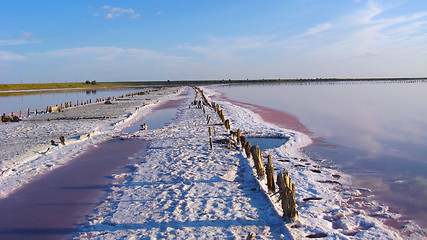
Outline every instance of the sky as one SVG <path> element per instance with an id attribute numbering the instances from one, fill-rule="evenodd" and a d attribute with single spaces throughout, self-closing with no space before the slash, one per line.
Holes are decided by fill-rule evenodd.
<path id="1" fill-rule="evenodd" d="M 143 0 L 100 1 L 96 0 L 51 1 L 43 0 L 0 0 L 0 83 L 77 82 L 85 81 L 172 80 L 313 78 L 427 77 L 427 0 L 279 0 L 264 1 L 248 0 Z"/>

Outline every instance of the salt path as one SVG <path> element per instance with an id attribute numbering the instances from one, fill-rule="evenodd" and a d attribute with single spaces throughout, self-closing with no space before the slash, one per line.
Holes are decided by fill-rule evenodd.
<path id="1" fill-rule="evenodd" d="M 137 132 L 138 138 L 150 140 L 145 156 L 134 156 L 133 171 L 119 176 L 124 180 L 112 187 L 112 191 L 90 216 L 88 221 L 74 237 L 76 239 L 86 238 L 97 239 L 138 239 L 142 238 L 181 239 L 241 239 L 254 232 L 258 238 L 277 239 L 290 239 L 291 237 L 282 219 L 274 210 L 265 196 L 259 192 L 250 167 L 239 151 L 232 151 L 225 145 L 215 144 L 213 152 L 210 148 L 206 116 L 203 111 L 190 103 L 194 97 L 194 93 L 190 93 L 185 102 L 185 107 L 181 107 L 174 122 L 162 129 Z M 224 126 L 218 126 L 216 130 L 215 140 L 225 138 L 227 134 Z M 212 122 L 220 123 L 220 119 L 211 111 Z"/>

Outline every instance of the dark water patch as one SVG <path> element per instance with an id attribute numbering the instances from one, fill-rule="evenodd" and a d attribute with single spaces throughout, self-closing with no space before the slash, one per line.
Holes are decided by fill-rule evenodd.
<path id="1" fill-rule="evenodd" d="M 96 147 L 82 154 L 67 164 L 52 171 L 17 190 L 6 198 L 0 201 L 0 239 L 62 239 L 75 230 L 77 225 L 99 202 L 111 185 L 112 180 L 110 176 L 115 173 L 119 173 L 128 171 L 124 166 L 131 162 L 130 157 L 136 153 L 144 151 L 148 141 L 132 139 L 122 141 L 114 139 L 101 143 Z"/>
<path id="2" fill-rule="evenodd" d="M 261 151 L 263 151 L 267 149 L 271 149 L 274 148 L 279 147 L 284 144 L 285 144 L 288 139 L 284 138 L 270 138 L 266 137 L 260 138 L 262 137 L 257 138 L 253 137 L 248 137 L 247 136 L 246 141 L 251 143 L 251 147 L 252 146 L 258 145 Z"/>

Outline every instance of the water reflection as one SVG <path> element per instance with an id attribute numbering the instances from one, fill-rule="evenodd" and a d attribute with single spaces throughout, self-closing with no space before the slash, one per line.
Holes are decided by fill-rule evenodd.
<path id="1" fill-rule="evenodd" d="M 311 154 L 315 157 L 329 159 L 340 166 L 343 170 L 361 179 L 369 175 L 371 179 L 378 179 L 388 188 L 380 187 L 384 189 L 391 189 L 387 192 L 374 189 L 378 199 L 385 201 L 391 205 L 395 204 L 405 213 L 411 214 L 423 226 L 427 227 L 427 210 L 425 204 L 427 200 L 427 188 L 422 179 L 427 179 L 427 109 L 424 104 L 427 100 L 427 81 L 402 81 L 400 82 L 357 82 L 349 84 L 290 84 L 227 86 L 216 88 L 231 99 L 250 103 L 285 112 L 291 113 L 313 133 L 311 137 L 321 137 L 326 139 L 327 143 L 319 143 L 306 149 Z M 401 195 L 406 195 L 408 201 L 400 201 Z M 361 185 L 366 184 L 366 181 L 361 181 Z"/>
<path id="2" fill-rule="evenodd" d="M 109 90 L 84 90 L 64 92 L 49 92 L 26 95 L 12 96 L 0 97 L 0 114 L 5 113 L 9 114 L 12 112 L 16 113 L 20 111 L 26 112 L 29 107 L 32 111 L 36 109 L 41 110 L 46 109 L 46 106 L 52 106 L 59 105 L 62 103 L 72 101 L 86 101 L 90 99 L 94 100 L 97 98 L 104 98 L 108 97 L 119 96 L 125 94 L 141 91 L 140 89 L 113 89 Z"/>

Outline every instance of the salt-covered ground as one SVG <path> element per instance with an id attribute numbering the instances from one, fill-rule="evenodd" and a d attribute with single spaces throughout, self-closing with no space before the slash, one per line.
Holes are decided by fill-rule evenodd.
<path id="1" fill-rule="evenodd" d="M 97 103 L 64 109 L 64 111 L 31 116 L 18 123 L 0 123 L 0 140 L 1 144 L 0 151 L 0 197 L 6 197 L 9 193 L 38 176 L 66 163 L 71 159 L 97 143 L 104 140 L 112 135 L 117 134 L 120 130 L 144 116 L 150 113 L 153 107 L 180 93 L 183 89 L 175 88 L 167 88 L 156 91 L 151 91 L 143 95 L 137 95 L 120 99 L 111 104 Z M 57 144 L 57 146 L 51 145 L 51 139 L 60 144 L 59 137 L 65 136 L 65 145 Z"/>
<path id="2" fill-rule="evenodd" d="M 299 150 L 311 142 L 310 138 L 304 134 L 281 128 L 263 121 L 261 117 L 248 110 L 224 101 L 218 102 L 231 122 L 232 129 L 240 128 L 245 136 L 290 138 L 282 147 L 267 150 L 263 155 L 271 154 L 276 174 L 287 169 L 296 187 L 296 197 L 300 220 L 290 223 L 284 222 L 276 196 L 266 190 L 265 179 L 256 179 L 252 159 L 247 159 L 242 150 L 224 143 L 229 136 L 223 126 L 215 126 L 214 149 L 210 150 L 207 120 L 207 114 L 212 118 L 211 123 L 220 123 L 219 118 L 211 108 L 205 106 L 205 111 L 190 104 L 195 94 L 192 88 L 160 90 L 150 95 L 139 96 L 122 107 L 112 105 L 118 109 L 100 109 L 100 114 L 111 114 L 112 118 L 104 120 L 61 120 L 24 122 L 0 126 L 2 140 L 10 146 L 0 151 L 6 161 L 2 162 L 3 174 L 0 178 L 3 196 L 38 175 L 67 162 L 73 157 L 100 141 L 117 134 L 123 129 L 150 112 L 152 107 L 169 99 L 184 98 L 185 102 L 178 110 L 177 116 L 172 123 L 162 129 L 141 131 L 130 135 L 121 134 L 123 138 L 138 138 L 150 141 L 144 156 L 135 155 L 129 172 L 113 176 L 116 180 L 108 193 L 72 238 L 109 239 L 144 239 L 148 238 L 193 239 L 222 239 L 245 238 L 250 233 L 254 233 L 257 239 L 300 239 L 308 237 L 323 237 L 330 239 L 426 239 L 419 227 L 409 221 L 398 230 L 387 226 L 386 222 L 392 222 L 400 215 L 389 213 L 388 208 L 366 200 L 366 189 L 355 189 L 349 186 L 350 177 L 305 156 Z M 47 145 L 50 139 L 57 139 L 59 135 L 50 135 L 55 131 L 62 131 L 67 138 L 65 146 L 52 147 Z M 89 116 L 102 105 L 94 105 L 94 109 L 85 111 L 76 109 L 67 116 Z M 26 147 L 25 137 L 34 141 L 22 153 L 18 151 L 20 140 Z M 205 88 L 205 93 L 214 94 Z M 179 95 L 183 91 L 189 95 Z M 22 158 L 26 154 L 31 157 Z M 86 137 L 89 132 L 91 137 Z M 40 142 L 35 141 L 40 137 Z"/>

